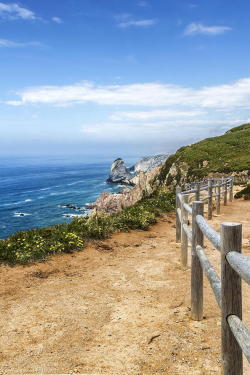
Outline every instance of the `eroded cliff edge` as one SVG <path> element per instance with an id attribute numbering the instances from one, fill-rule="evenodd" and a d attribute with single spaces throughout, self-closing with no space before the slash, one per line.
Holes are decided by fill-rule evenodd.
<path id="1" fill-rule="evenodd" d="M 173 154 L 167 157 L 165 161 L 156 166 L 151 165 L 147 170 L 143 169 L 148 162 L 146 159 L 133 168 L 138 170 L 135 176 L 131 176 L 131 169 L 126 171 L 130 172 L 129 185 L 134 186 L 131 188 L 126 188 L 118 194 L 103 193 L 91 207 L 99 211 L 103 211 L 113 213 L 118 212 L 125 208 L 134 204 L 142 198 L 150 195 L 160 186 L 165 186 L 172 190 L 178 185 L 182 186 L 189 182 L 203 179 L 207 177 L 216 177 L 228 175 L 232 175 L 236 176 L 238 181 L 247 182 L 250 178 L 250 124 L 245 124 L 231 129 L 221 136 L 205 139 L 194 144 L 182 147 Z"/>

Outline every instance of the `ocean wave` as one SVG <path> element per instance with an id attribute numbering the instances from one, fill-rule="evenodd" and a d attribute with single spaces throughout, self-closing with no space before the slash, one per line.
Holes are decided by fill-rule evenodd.
<path id="1" fill-rule="evenodd" d="M 49 190 L 53 187 L 46 187 L 48 188 L 44 188 L 38 189 L 40 191 L 44 191 Z"/>
<path id="2" fill-rule="evenodd" d="M 68 182 L 67 186 L 72 186 L 86 181 L 84 180 L 80 180 L 75 182 L 69 183 Z"/>
<path id="3" fill-rule="evenodd" d="M 20 212 L 15 212 L 13 216 L 16 217 L 20 217 L 29 216 L 32 214 Z"/>
<path id="4" fill-rule="evenodd" d="M 85 214 L 63 214 L 62 217 L 69 218 L 80 217 L 84 217 L 87 215 Z"/>
<path id="5" fill-rule="evenodd" d="M 1 205 L 1 207 L 5 207 L 10 206 L 17 205 L 30 202 L 34 200 L 31 199 L 26 199 L 26 200 L 10 203 L 6 203 Z"/>

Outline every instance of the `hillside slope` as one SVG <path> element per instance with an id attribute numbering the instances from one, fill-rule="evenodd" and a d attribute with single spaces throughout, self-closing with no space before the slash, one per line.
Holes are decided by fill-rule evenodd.
<path id="1" fill-rule="evenodd" d="M 157 179 L 158 183 L 163 183 L 168 185 L 191 181 L 197 179 L 201 179 L 210 174 L 220 173 L 227 174 L 241 174 L 246 176 L 250 174 L 250 124 L 245 124 L 228 130 L 224 135 L 205 139 L 194 144 L 182 147 L 174 154 L 169 157 L 162 168 Z"/>

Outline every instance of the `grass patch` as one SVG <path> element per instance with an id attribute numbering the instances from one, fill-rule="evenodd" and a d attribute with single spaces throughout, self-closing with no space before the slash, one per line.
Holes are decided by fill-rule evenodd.
<path id="1" fill-rule="evenodd" d="M 242 198 L 245 200 L 250 200 L 250 185 L 249 183 L 246 187 L 239 192 L 236 193 L 234 197 L 236 198 L 236 199 L 244 197 Z"/>
<path id="2" fill-rule="evenodd" d="M 11 264 L 25 264 L 33 261 L 46 259 L 50 255 L 63 252 L 67 253 L 82 249 L 88 241 L 109 238 L 114 232 L 123 231 L 128 231 L 132 229 L 140 229 L 144 230 L 148 229 L 150 225 L 156 223 L 156 217 L 163 213 L 174 209 L 175 199 L 175 195 L 163 187 L 157 189 L 151 196 L 144 199 L 118 213 L 110 215 L 103 213 L 98 213 L 86 218 L 74 218 L 70 224 L 61 224 L 49 227 L 18 232 L 10 236 L 4 240 L 0 240 L 0 262 L 5 262 Z"/>
<path id="3" fill-rule="evenodd" d="M 239 172 L 245 170 L 249 171 L 250 149 L 250 124 L 245 124 L 231 129 L 221 136 L 206 139 L 188 146 L 182 147 L 174 154 L 167 159 L 160 172 L 158 179 L 159 182 L 169 185 L 172 182 L 167 179 L 169 171 L 174 162 L 178 170 L 184 162 L 188 167 L 188 180 L 192 181 L 195 179 L 199 180 L 204 178 L 210 173 L 216 173 L 216 172 L 228 174 L 234 172 Z M 178 175 L 176 179 L 178 181 Z"/>

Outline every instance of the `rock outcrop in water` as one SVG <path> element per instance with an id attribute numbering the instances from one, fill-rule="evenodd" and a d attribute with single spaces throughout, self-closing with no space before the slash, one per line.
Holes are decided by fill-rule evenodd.
<path id="1" fill-rule="evenodd" d="M 118 212 L 125 208 L 134 204 L 145 196 L 149 195 L 153 192 L 154 186 L 153 182 L 158 175 L 162 164 L 167 158 L 167 155 L 155 155 L 157 156 L 148 157 L 140 159 L 133 167 L 129 168 L 126 167 L 123 160 L 119 158 L 114 161 L 112 165 L 110 175 L 107 182 L 110 182 L 124 184 L 132 186 L 125 188 L 119 193 L 111 193 L 105 192 L 98 198 L 96 202 L 90 204 L 88 208 L 94 208 L 98 211 L 102 211 L 112 213 Z"/>
<path id="2" fill-rule="evenodd" d="M 107 180 L 108 183 L 118 183 L 126 185 L 130 185 L 135 186 L 138 182 L 138 177 L 139 173 L 148 173 L 148 172 L 164 162 L 169 155 L 163 154 L 153 156 L 141 158 L 133 167 L 127 168 L 125 164 L 123 159 L 119 158 L 115 160 L 112 164 L 109 177 Z"/>
<path id="3" fill-rule="evenodd" d="M 89 208 L 95 209 L 98 211 L 102 211 L 110 213 L 115 213 L 121 211 L 121 210 L 134 204 L 145 196 L 149 195 L 153 192 L 154 188 L 153 181 L 158 176 L 161 166 L 157 166 L 146 173 L 140 172 L 136 177 L 137 183 L 134 187 L 130 188 L 124 188 L 121 192 L 117 193 L 111 193 L 105 192 L 100 195 L 96 202 L 89 204 Z"/>
<path id="4" fill-rule="evenodd" d="M 119 158 L 112 163 L 112 164 L 109 177 L 107 180 L 108 183 L 121 183 L 127 185 L 133 185 L 133 183 L 131 181 L 132 177 L 133 179 L 133 174 L 131 174 L 128 168 L 126 168 L 125 164 L 123 159 Z"/>

